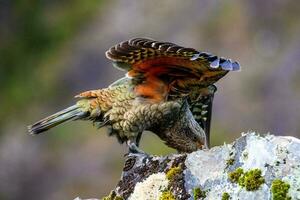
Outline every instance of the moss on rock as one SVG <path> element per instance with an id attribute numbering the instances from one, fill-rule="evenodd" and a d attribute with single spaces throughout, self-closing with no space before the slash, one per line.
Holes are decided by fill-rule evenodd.
<path id="1" fill-rule="evenodd" d="M 166 174 L 167 179 L 170 181 L 172 181 L 176 176 L 177 175 L 180 173 L 181 173 L 182 170 L 180 166 L 176 166 L 178 167 L 174 167 L 169 170 Z"/>
<path id="2" fill-rule="evenodd" d="M 272 194 L 272 199 L 275 200 L 291 200 L 291 197 L 288 196 L 288 191 L 290 187 L 290 185 L 289 184 L 282 181 L 282 180 L 277 179 L 272 182 L 271 190 Z"/>
<path id="3" fill-rule="evenodd" d="M 102 200 L 123 200 L 123 198 L 119 196 L 118 197 L 114 191 L 113 191 L 107 196 L 102 198 Z"/>
<path id="4" fill-rule="evenodd" d="M 226 166 L 228 166 L 233 165 L 235 160 L 233 158 L 229 158 L 231 159 L 226 160 Z"/>
<path id="5" fill-rule="evenodd" d="M 240 186 L 244 188 L 248 191 L 254 191 L 258 189 L 265 181 L 261 174 L 261 170 L 259 169 L 255 169 L 244 172 L 242 168 L 238 168 L 234 171 L 229 173 L 228 176 L 229 180 L 234 183 L 238 183 Z"/>
<path id="6" fill-rule="evenodd" d="M 260 169 L 252 169 L 254 170 L 250 170 L 244 173 L 243 176 L 240 177 L 238 181 L 238 184 L 243 187 L 248 191 L 254 191 L 258 189 L 265 181 L 263 177 L 261 175 L 262 173 Z"/>
<path id="7" fill-rule="evenodd" d="M 230 199 L 230 195 L 226 192 L 225 191 L 222 195 L 222 200 L 229 200 Z"/>
<path id="8" fill-rule="evenodd" d="M 239 179 L 244 173 L 243 169 L 241 168 L 237 168 L 236 170 L 229 173 L 228 176 L 229 180 L 234 183 L 238 183 Z"/>
<path id="9" fill-rule="evenodd" d="M 164 191 L 160 197 L 159 200 L 176 200 L 174 196 L 171 191 L 167 190 L 168 191 Z"/>
<path id="10" fill-rule="evenodd" d="M 203 199 L 206 198 L 206 191 L 203 191 L 199 188 L 194 188 L 193 191 L 193 196 L 195 200 Z"/>

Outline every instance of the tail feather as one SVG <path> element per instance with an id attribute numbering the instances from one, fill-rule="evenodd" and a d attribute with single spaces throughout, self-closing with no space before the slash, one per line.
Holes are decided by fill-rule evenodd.
<path id="1" fill-rule="evenodd" d="M 38 134 L 45 131 L 62 123 L 67 121 L 79 119 L 84 118 L 87 114 L 87 112 L 81 110 L 83 109 L 76 105 L 74 105 L 72 106 L 67 108 L 54 114 L 43 119 L 37 122 L 32 125 L 28 126 L 28 130 L 30 134 Z"/>

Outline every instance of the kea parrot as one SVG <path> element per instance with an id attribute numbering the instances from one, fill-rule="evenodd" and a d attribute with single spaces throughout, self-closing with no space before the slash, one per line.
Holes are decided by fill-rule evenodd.
<path id="1" fill-rule="evenodd" d="M 74 105 L 41 120 L 28 127 L 30 134 L 38 134 L 67 121 L 80 120 L 90 120 L 97 128 L 107 127 L 110 135 L 116 136 L 119 142 L 128 144 L 129 152 L 136 153 L 145 153 L 138 147 L 143 131 L 151 131 L 164 141 L 168 146 L 175 149 L 179 152 L 191 152 L 199 149 L 208 148 L 213 98 L 216 91 L 215 83 L 230 71 L 237 71 L 241 69 L 238 62 L 204 52 L 198 51 L 192 48 L 187 48 L 168 42 L 162 42 L 147 38 L 134 38 L 115 45 L 106 52 L 106 57 L 112 61 L 113 66 L 126 72 L 126 76 L 118 80 L 106 88 L 95 90 L 85 91 L 75 96 L 78 100 Z"/>

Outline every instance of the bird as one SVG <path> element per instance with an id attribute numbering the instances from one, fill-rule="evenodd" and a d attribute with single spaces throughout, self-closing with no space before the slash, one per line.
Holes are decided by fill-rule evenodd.
<path id="1" fill-rule="evenodd" d="M 188 101 L 189 107 L 195 120 L 201 127 L 204 130 L 206 138 L 207 147 L 210 147 L 210 130 L 212 114 L 213 101 L 215 93 L 217 92 L 217 88 L 215 85 L 211 85 L 206 88 L 206 90 L 196 90 L 192 92 L 191 93 L 188 97 Z"/>
<path id="2" fill-rule="evenodd" d="M 241 69 L 238 62 L 194 49 L 180 46 L 174 43 L 157 41 L 149 38 L 134 38 L 119 43 L 105 51 L 106 57 L 111 60 L 114 67 L 124 71 L 126 75 L 105 88 L 86 91 L 75 96 L 78 100 L 74 105 L 45 118 L 28 127 L 29 133 L 36 135 L 67 121 L 82 120 L 89 120 L 98 128 L 107 127 L 110 135 L 114 135 L 121 144 L 126 142 L 130 153 L 145 153 L 138 147 L 143 131 L 151 131 L 164 141 L 166 145 L 180 152 L 192 152 L 199 149 L 208 148 L 208 142 L 212 103 L 216 88 L 215 83 L 230 71 L 237 71 Z"/>

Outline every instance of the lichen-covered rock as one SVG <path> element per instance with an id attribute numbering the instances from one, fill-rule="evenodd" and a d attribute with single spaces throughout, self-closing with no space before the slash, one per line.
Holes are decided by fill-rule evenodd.
<path id="1" fill-rule="evenodd" d="M 268 135 L 264 137 L 252 133 L 244 135 L 232 144 L 215 147 L 207 151 L 199 151 L 189 154 L 185 162 L 186 166 L 185 174 L 186 190 L 191 192 L 194 187 L 200 187 L 204 190 L 208 191 L 206 194 L 206 199 L 221 199 L 225 192 L 232 199 L 272 199 L 277 195 L 272 194 L 271 186 L 274 180 L 282 180 L 289 186 L 289 190 L 285 190 L 287 197 L 294 199 L 300 199 L 300 140 L 290 137 L 283 137 Z"/>
<path id="2" fill-rule="evenodd" d="M 213 200 L 222 199 L 229 199 L 236 200 L 240 199 L 255 200 L 261 200 L 300 199 L 300 140 L 292 137 L 284 137 L 269 135 L 263 137 L 253 133 L 244 134 L 232 144 L 225 144 L 221 146 L 214 147 L 209 150 L 201 150 L 188 154 L 178 154 L 162 157 L 139 154 L 129 154 L 126 158 L 124 170 L 120 181 L 112 193 L 119 198 L 136 200 L 155 199 L 159 200 L 164 199 L 209 199 Z"/>
<path id="3" fill-rule="evenodd" d="M 156 173 L 149 176 L 149 177 L 142 182 L 137 183 L 133 192 L 130 196 L 130 199 L 133 200 L 143 199 L 147 200 L 154 199 L 158 199 L 162 196 L 163 192 L 167 190 L 168 188 L 169 182 L 167 178 L 165 173 Z"/>

